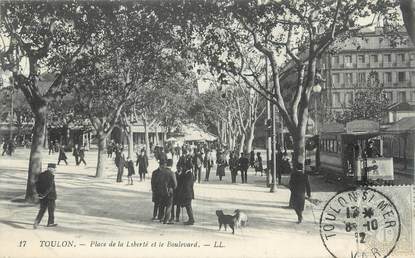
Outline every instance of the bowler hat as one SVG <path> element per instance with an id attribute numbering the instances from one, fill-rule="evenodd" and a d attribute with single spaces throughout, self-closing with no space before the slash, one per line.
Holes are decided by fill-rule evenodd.
<path id="1" fill-rule="evenodd" d="M 56 169 L 56 164 L 54 163 L 48 163 L 47 167 L 50 168 Z"/>

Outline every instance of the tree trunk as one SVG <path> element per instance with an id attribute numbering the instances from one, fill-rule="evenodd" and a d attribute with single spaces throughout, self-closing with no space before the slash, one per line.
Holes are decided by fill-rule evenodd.
<path id="1" fill-rule="evenodd" d="M 44 148 L 48 148 L 49 137 L 49 133 L 47 127 L 48 126 L 47 119 L 46 120 L 44 126 L 44 135 L 43 146 Z"/>
<path id="2" fill-rule="evenodd" d="M 244 152 L 244 148 L 246 135 L 247 134 L 243 133 L 242 132 L 239 146 L 239 152 L 237 153 L 241 153 Z"/>
<path id="3" fill-rule="evenodd" d="M 217 132 L 219 144 L 221 146 L 223 144 L 222 133 L 221 127 L 221 123 L 218 119 L 216 122 Z"/>
<path id="4" fill-rule="evenodd" d="M 155 145 L 158 146 L 159 146 L 159 142 L 158 129 L 158 125 L 155 125 Z"/>
<path id="5" fill-rule="evenodd" d="M 293 161 L 292 159 L 293 165 L 293 167 L 295 170 L 298 164 L 302 164 L 303 166 L 303 170 L 304 172 L 305 156 L 305 132 L 303 133 L 300 132 L 293 136 Z"/>
<path id="6" fill-rule="evenodd" d="M 253 141 L 255 137 L 254 132 L 255 134 L 255 124 L 256 123 L 252 124 L 249 130 L 249 134 L 247 139 L 246 142 L 246 149 L 247 153 L 250 153 L 252 149 L 252 147 Z"/>
<path id="7" fill-rule="evenodd" d="M 100 178 L 104 176 L 104 168 L 106 157 L 106 141 L 107 135 L 103 132 L 97 132 L 98 144 L 98 155 L 96 173 L 96 177 Z"/>
<path id="8" fill-rule="evenodd" d="M 150 157 L 150 142 L 149 137 L 148 126 L 147 119 L 143 119 L 144 130 L 145 138 L 145 145 L 146 153 L 147 157 Z"/>
<path id="9" fill-rule="evenodd" d="M 32 142 L 30 156 L 29 161 L 28 176 L 26 189 L 25 200 L 31 202 L 35 202 L 36 187 L 35 185 L 38 174 L 41 173 L 42 167 L 42 158 L 43 142 L 45 134 L 44 133 L 44 128 L 46 123 L 47 107 L 45 102 L 44 105 L 41 105 L 35 109 L 31 108 L 35 116 L 35 122 L 32 133 Z"/>
<path id="10" fill-rule="evenodd" d="M 133 158 L 134 150 L 134 139 L 133 130 L 132 126 L 127 126 L 128 128 L 128 130 L 125 130 L 125 135 L 127 139 L 128 151 L 128 157 Z"/>

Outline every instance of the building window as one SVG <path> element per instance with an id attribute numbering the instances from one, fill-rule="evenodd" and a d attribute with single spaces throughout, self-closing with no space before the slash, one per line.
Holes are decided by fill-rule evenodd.
<path id="1" fill-rule="evenodd" d="M 347 64 L 351 64 L 352 62 L 352 56 L 350 55 L 346 55 L 344 58 L 344 63 Z"/>
<path id="2" fill-rule="evenodd" d="M 405 60 L 405 54 L 403 53 L 399 53 L 401 54 L 397 54 L 397 62 L 404 62 Z"/>
<path id="3" fill-rule="evenodd" d="M 332 76 L 333 82 L 338 83 L 340 82 L 339 74 L 337 73 L 333 73 Z"/>
<path id="4" fill-rule="evenodd" d="M 361 85 L 362 84 L 366 82 L 366 73 L 364 72 L 359 72 L 358 75 L 358 81 Z"/>
<path id="5" fill-rule="evenodd" d="M 358 55 L 358 62 L 361 63 L 365 63 L 365 55 Z"/>
<path id="6" fill-rule="evenodd" d="M 411 101 L 415 101 L 415 91 L 412 91 L 411 94 Z"/>
<path id="7" fill-rule="evenodd" d="M 378 62 L 378 55 L 376 54 L 370 56 L 370 61 L 376 63 Z"/>
<path id="8" fill-rule="evenodd" d="M 392 73 L 390 72 L 385 72 L 384 75 L 384 82 L 387 83 L 391 83 L 392 81 Z"/>
<path id="9" fill-rule="evenodd" d="M 340 93 L 336 92 L 332 94 L 333 98 L 333 106 L 336 107 L 340 107 Z"/>
<path id="10" fill-rule="evenodd" d="M 384 54 L 384 62 L 389 62 L 387 63 L 391 62 L 391 54 Z"/>
<path id="11" fill-rule="evenodd" d="M 406 81 L 405 72 L 398 72 L 398 81 L 401 82 L 405 82 Z"/>
<path id="12" fill-rule="evenodd" d="M 346 107 L 351 106 L 349 105 L 353 104 L 353 93 L 351 92 L 347 92 L 345 95 L 345 103 Z"/>
<path id="13" fill-rule="evenodd" d="M 337 55 L 332 57 L 334 58 L 332 59 L 334 64 L 339 64 L 339 56 Z"/>
<path id="14" fill-rule="evenodd" d="M 347 85 L 351 85 L 352 83 L 352 73 L 345 73 L 345 84 Z"/>
<path id="15" fill-rule="evenodd" d="M 398 94 L 398 102 L 403 103 L 401 102 L 405 102 L 407 101 L 406 98 L 406 92 L 404 91 L 400 91 Z"/>
<path id="16" fill-rule="evenodd" d="M 385 91 L 385 96 L 389 103 L 393 103 L 393 93 L 389 91 Z"/>
<path id="17" fill-rule="evenodd" d="M 374 71 L 372 71 L 371 73 L 370 71 L 369 78 L 376 81 L 380 80 L 379 79 L 379 75 L 378 72 Z"/>

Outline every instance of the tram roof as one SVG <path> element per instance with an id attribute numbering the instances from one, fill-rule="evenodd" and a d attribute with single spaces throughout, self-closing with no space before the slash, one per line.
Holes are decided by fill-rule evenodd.
<path id="1" fill-rule="evenodd" d="M 407 118 L 403 118 L 396 122 L 391 126 L 384 131 L 388 132 L 400 132 L 415 131 L 415 117 L 405 117 Z"/>

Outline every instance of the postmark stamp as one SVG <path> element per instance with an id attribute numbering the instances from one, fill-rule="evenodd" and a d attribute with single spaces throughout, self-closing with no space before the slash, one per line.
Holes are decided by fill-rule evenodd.
<path id="1" fill-rule="evenodd" d="M 327 202 L 322 212 L 320 219 L 320 235 L 324 245 L 328 252 L 334 257 L 387 257 L 392 254 L 400 238 L 402 225 L 399 211 L 391 199 L 380 191 L 372 188 L 364 187 L 349 189 L 338 193 Z"/>

